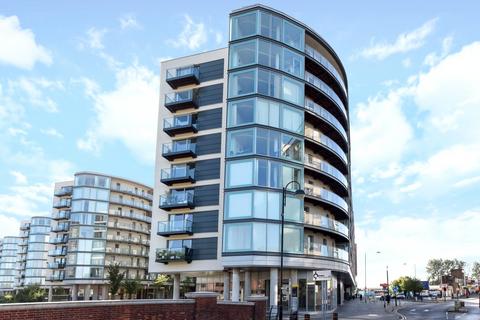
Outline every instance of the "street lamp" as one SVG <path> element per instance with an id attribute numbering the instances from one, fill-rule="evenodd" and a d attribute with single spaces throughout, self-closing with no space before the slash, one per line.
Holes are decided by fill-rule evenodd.
<path id="1" fill-rule="evenodd" d="M 283 187 L 282 192 L 282 200 L 281 223 L 281 237 L 280 260 L 280 298 L 278 307 L 278 311 L 279 319 L 283 319 L 283 289 L 282 291 L 283 285 L 283 267 L 284 245 L 284 217 L 286 202 L 287 191 L 290 184 L 296 184 L 298 188 L 294 192 L 296 198 L 303 199 L 305 193 L 301 186 L 299 182 L 295 181 L 291 181 Z"/>

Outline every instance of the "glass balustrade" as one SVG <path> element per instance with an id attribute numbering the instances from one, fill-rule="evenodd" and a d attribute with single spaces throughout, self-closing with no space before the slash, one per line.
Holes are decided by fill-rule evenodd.
<path id="1" fill-rule="evenodd" d="M 309 255 L 332 258 L 347 261 L 349 261 L 349 256 L 348 251 L 340 248 L 324 245 L 317 243 L 311 243 L 309 244 L 305 243 L 305 247 L 304 252 L 305 254 Z"/>
<path id="2" fill-rule="evenodd" d="M 349 234 L 349 230 L 347 226 L 340 222 L 336 220 L 318 214 L 314 214 L 305 212 L 304 217 L 304 223 L 309 225 L 316 226 L 336 231 L 347 236 L 348 238 Z"/>
<path id="3" fill-rule="evenodd" d="M 304 158 L 304 163 L 308 166 L 318 169 L 334 177 L 338 180 L 347 188 L 348 188 L 348 181 L 346 177 L 337 169 L 335 167 L 315 156 L 310 154 L 306 154 Z"/>
<path id="4" fill-rule="evenodd" d="M 348 158 L 346 154 L 343 150 L 337 143 L 327 136 L 316 130 L 311 127 L 306 127 L 305 130 L 305 135 L 306 137 L 311 139 L 322 144 L 331 150 L 341 158 L 346 165 L 348 162 Z"/>
<path id="5" fill-rule="evenodd" d="M 308 72 L 305 72 L 305 80 L 314 86 L 319 89 L 332 99 L 337 105 L 345 116 L 347 119 L 347 112 L 345 107 L 342 101 L 334 91 L 327 84 L 317 77 L 312 74 Z"/>
<path id="6" fill-rule="evenodd" d="M 323 66 L 332 73 L 332 74 L 337 80 L 340 84 L 346 95 L 348 93 L 347 92 L 345 84 L 343 78 L 337 70 L 330 62 L 327 58 L 326 58 L 319 52 L 312 47 L 306 44 L 305 47 L 305 53 Z"/>
<path id="7" fill-rule="evenodd" d="M 343 198 L 332 192 L 321 187 L 315 186 L 314 185 L 305 183 L 305 193 L 312 196 L 317 197 L 329 202 L 333 203 L 338 206 L 345 210 L 348 214 L 349 207 L 348 204 Z"/>
<path id="8" fill-rule="evenodd" d="M 190 219 L 185 219 L 178 221 L 179 220 L 166 221 L 162 222 L 161 220 L 158 224 L 158 234 L 171 234 L 188 233 L 192 233 L 193 221 Z"/>
<path id="9" fill-rule="evenodd" d="M 332 115 L 332 114 L 309 98 L 305 98 L 305 108 L 310 111 L 316 114 L 327 121 L 328 122 L 336 128 L 342 135 L 347 142 L 348 142 L 348 136 L 346 131 L 342 124 L 338 121 L 336 117 Z"/>

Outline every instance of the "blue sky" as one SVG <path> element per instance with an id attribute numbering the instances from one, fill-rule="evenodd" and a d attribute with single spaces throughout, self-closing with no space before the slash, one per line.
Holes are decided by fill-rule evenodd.
<path id="1" fill-rule="evenodd" d="M 368 286 L 376 286 L 385 280 L 384 271 L 387 264 L 392 278 L 403 274 L 423 276 L 425 263 L 431 257 L 457 257 L 472 262 L 478 255 L 478 231 L 480 227 L 480 130 L 477 123 L 480 118 L 480 78 L 479 5 L 473 1 L 404 1 L 400 2 L 380 1 L 268 1 L 264 3 L 287 13 L 311 26 L 329 42 L 343 60 L 349 79 L 353 169 L 354 202 L 359 260 L 358 285 L 364 285 L 364 253 L 367 252 Z M 158 104 L 159 64 L 161 60 L 226 46 L 228 39 L 228 12 L 252 2 L 174 1 L 170 2 L 148 1 L 84 1 L 80 2 L 38 1 L 9 2 L 3 1 L 0 10 L 0 236 L 16 234 L 19 220 L 40 214 L 50 214 L 52 182 L 71 177 L 74 171 L 91 170 L 123 176 L 153 185 L 156 120 Z"/>

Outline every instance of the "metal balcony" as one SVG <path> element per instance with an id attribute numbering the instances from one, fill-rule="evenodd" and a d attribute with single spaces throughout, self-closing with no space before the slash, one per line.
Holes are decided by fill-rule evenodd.
<path id="1" fill-rule="evenodd" d="M 53 262 L 48 264 L 48 268 L 53 269 L 64 269 L 66 265 L 66 263 L 64 262 Z"/>
<path id="2" fill-rule="evenodd" d="M 158 228 L 157 235 L 159 235 L 167 237 L 171 235 L 175 235 L 186 234 L 191 235 L 193 234 L 192 229 L 193 225 L 193 221 L 190 219 L 185 219 L 182 221 L 169 221 L 159 222 L 158 224 Z"/>
<path id="3" fill-rule="evenodd" d="M 170 186 L 175 183 L 184 183 L 188 182 L 192 183 L 195 182 L 194 174 L 196 169 L 185 166 L 181 167 L 175 166 L 177 167 L 162 169 L 161 172 L 161 182 L 166 185 Z"/>
<path id="4" fill-rule="evenodd" d="M 187 91 L 175 92 L 169 93 L 165 95 L 165 106 L 170 112 L 175 113 L 176 111 L 193 108 L 198 108 L 197 100 L 196 95 L 196 90 L 185 90 Z"/>
<path id="5" fill-rule="evenodd" d="M 163 144 L 162 149 L 162 156 L 170 161 L 177 159 L 177 158 L 190 157 L 196 158 L 196 144 L 188 140 L 181 140 Z"/>
<path id="6" fill-rule="evenodd" d="M 51 244 L 66 244 L 68 241 L 68 237 L 54 237 L 56 238 L 51 238 L 49 242 Z"/>
<path id="7" fill-rule="evenodd" d="M 60 197 L 70 195 L 73 193 L 73 187 L 71 186 L 64 186 L 54 192 L 54 195 L 58 197 Z"/>
<path id="8" fill-rule="evenodd" d="M 156 257 L 155 261 L 161 263 L 167 264 L 170 262 L 179 262 L 183 261 L 189 263 L 192 261 L 192 254 L 193 252 L 191 248 L 183 247 L 181 248 L 162 248 L 156 250 Z"/>
<path id="9" fill-rule="evenodd" d="M 168 211 L 174 209 L 188 208 L 192 209 L 195 207 L 194 202 L 194 195 L 193 190 L 189 190 L 182 193 L 178 192 L 160 197 L 159 208 Z"/>
<path id="10" fill-rule="evenodd" d="M 65 220 L 70 218 L 70 211 L 66 210 L 61 210 L 63 211 L 54 212 L 52 215 L 52 219 L 55 220 Z"/>
<path id="11" fill-rule="evenodd" d="M 163 124 L 163 131 L 169 135 L 169 136 L 173 136 L 177 134 L 184 133 L 194 133 L 198 132 L 194 117 L 190 114 L 188 115 L 177 116 L 170 118 L 164 119 Z"/>
<path id="12" fill-rule="evenodd" d="M 52 227 L 51 231 L 54 232 L 65 232 L 69 230 L 69 224 L 67 223 L 62 223 Z"/>
<path id="13" fill-rule="evenodd" d="M 69 208 L 71 205 L 71 200 L 69 199 L 62 199 L 54 203 L 53 207 L 58 209 L 65 208 Z"/>
<path id="14" fill-rule="evenodd" d="M 173 89 L 177 89 L 178 87 L 188 85 L 195 84 L 199 85 L 199 67 L 194 65 L 190 66 L 168 69 L 166 73 L 166 81 Z"/>
<path id="15" fill-rule="evenodd" d="M 48 253 L 49 256 L 65 256 L 67 254 L 67 250 L 65 249 L 53 249 L 55 250 L 50 250 Z"/>

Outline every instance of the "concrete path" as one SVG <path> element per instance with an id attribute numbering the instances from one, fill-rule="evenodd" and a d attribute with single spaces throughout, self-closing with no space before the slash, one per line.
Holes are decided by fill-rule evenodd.
<path id="1" fill-rule="evenodd" d="M 339 319 L 354 320 L 370 320 L 374 319 L 391 320 L 397 320 L 404 318 L 396 312 L 397 310 L 392 303 L 385 309 L 383 302 L 379 301 L 366 303 L 357 299 L 355 300 L 346 302 L 345 304 L 337 309 L 339 315 Z M 409 303 L 407 302 L 401 302 L 402 306 Z"/>

